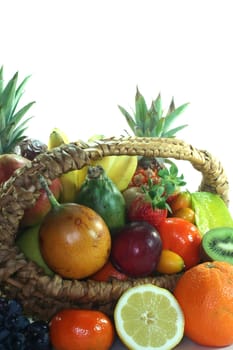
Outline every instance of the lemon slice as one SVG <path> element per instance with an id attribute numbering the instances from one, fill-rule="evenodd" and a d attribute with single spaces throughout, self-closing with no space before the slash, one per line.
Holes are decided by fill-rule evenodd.
<path id="1" fill-rule="evenodd" d="M 128 349 L 135 350 L 153 350 L 167 350 L 172 349 L 182 340 L 184 333 L 184 318 L 183 313 L 177 301 L 171 292 L 163 288 L 150 284 L 145 284 L 133 287 L 132 287 L 122 294 L 118 301 L 114 310 L 114 318 L 116 330 L 119 337 L 123 343 Z"/>

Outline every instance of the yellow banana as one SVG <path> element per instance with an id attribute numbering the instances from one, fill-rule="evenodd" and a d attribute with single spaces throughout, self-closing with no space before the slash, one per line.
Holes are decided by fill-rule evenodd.
<path id="1" fill-rule="evenodd" d="M 124 191 L 128 186 L 135 171 L 136 171 L 137 165 L 137 156 L 133 156 L 124 155 L 120 156 L 113 156 L 116 157 L 115 161 L 112 167 L 109 168 L 107 172 L 108 177 L 114 182 L 120 191 Z"/>
<path id="2" fill-rule="evenodd" d="M 62 144 L 68 144 L 69 142 L 69 140 L 67 136 L 64 132 L 57 128 L 54 128 L 50 134 L 49 137 L 48 144 L 48 148 L 49 150 L 54 148 L 57 147 L 58 147 Z"/>
<path id="3" fill-rule="evenodd" d="M 65 203 L 70 202 L 74 202 L 77 192 L 78 188 L 80 187 L 79 182 L 84 181 L 86 175 L 87 169 L 82 169 L 80 170 L 74 170 L 60 176 L 61 183 L 63 188 L 60 199 L 60 202 Z M 69 143 L 69 140 L 67 136 L 64 132 L 57 128 L 54 128 L 50 134 L 49 137 L 48 145 L 48 149 L 51 149 L 65 143 Z"/>
<path id="4" fill-rule="evenodd" d="M 99 160 L 92 162 L 92 165 L 101 165 L 104 169 L 108 177 L 113 181 L 120 191 L 124 191 L 128 186 L 135 171 L 137 167 L 137 156 L 121 155 L 123 156 L 106 156 Z M 104 135 L 94 135 L 87 141 L 94 141 L 102 139 Z"/>

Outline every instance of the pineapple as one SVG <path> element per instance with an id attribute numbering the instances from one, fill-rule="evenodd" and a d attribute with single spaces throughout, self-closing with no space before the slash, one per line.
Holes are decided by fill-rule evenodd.
<path id="1" fill-rule="evenodd" d="M 24 79 L 17 88 L 18 75 L 17 71 L 12 78 L 4 86 L 3 73 L 3 66 L 0 69 L 0 154 L 15 153 L 15 148 L 26 138 L 24 134 L 27 127 L 27 123 L 32 118 L 23 119 L 27 112 L 35 102 L 31 102 L 26 105 L 17 111 L 18 104 L 23 94 L 23 89 L 29 78 L 29 76 Z"/>
<path id="2" fill-rule="evenodd" d="M 161 95 L 159 93 L 156 99 L 152 101 L 150 108 L 148 108 L 145 99 L 139 91 L 138 87 L 137 87 L 135 99 L 135 111 L 133 111 L 133 116 L 124 108 L 118 104 L 118 106 L 135 136 L 140 137 L 172 138 L 176 136 L 176 133 L 186 127 L 188 125 L 182 125 L 173 127 L 173 125 L 178 116 L 185 110 L 189 103 L 186 103 L 176 108 L 175 107 L 174 99 L 172 99 L 167 112 L 164 116 L 162 105 Z M 158 183 L 159 180 L 158 171 L 165 167 L 165 163 L 169 160 L 161 159 L 154 159 L 143 157 L 138 162 L 138 166 L 130 184 L 130 186 L 139 186 L 148 182 L 148 178 L 153 179 L 154 183 Z"/>

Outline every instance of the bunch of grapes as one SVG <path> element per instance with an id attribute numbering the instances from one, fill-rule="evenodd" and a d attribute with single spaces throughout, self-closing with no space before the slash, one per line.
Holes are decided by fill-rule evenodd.
<path id="1" fill-rule="evenodd" d="M 23 310 L 21 305 L 18 301 L 13 299 L 9 300 L 0 296 L 0 350 L 51 350 L 52 348 L 49 337 L 49 327 L 47 322 L 43 321 L 34 321 L 30 322 L 28 318 L 23 314 Z"/>

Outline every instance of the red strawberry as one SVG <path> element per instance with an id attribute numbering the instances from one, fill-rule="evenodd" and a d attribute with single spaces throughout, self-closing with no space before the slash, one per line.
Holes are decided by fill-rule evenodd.
<path id="1" fill-rule="evenodd" d="M 145 221 L 149 223 L 156 228 L 167 216 L 168 211 L 166 208 L 162 209 L 158 208 L 153 208 L 153 206 L 151 202 L 146 200 L 144 196 L 139 196 L 141 197 L 136 197 L 132 202 L 129 209 L 128 214 L 128 219 L 131 221 Z"/>
<path id="2" fill-rule="evenodd" d="M 172 164 L 170 169 L 164 168 L 159 171 L 160 181 L 156 183 L 154 183 L 153 179 L 149 178 L 147 184 L 142 186 L 141 187 L 144 193 L 144 195 L 137 197 L 132 201 L 128 211 L 128 219 L 131 221 L 145 221 L 156 227 L 167 217 L 168 211 L 172 211 L 169 205 L 168 199 L 175 195 L 177 191 L 177 187 L 185 184 L 183 179 L 183 175 L 178 176 L 178 169 L 175 164 Z"/>

